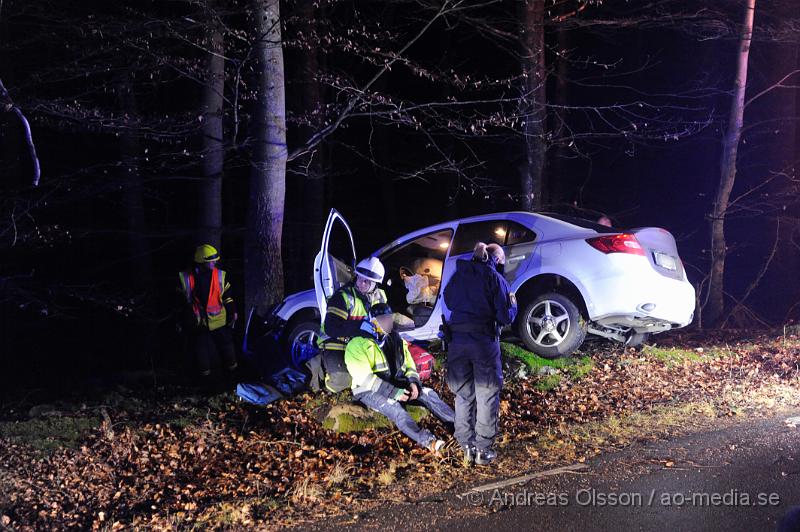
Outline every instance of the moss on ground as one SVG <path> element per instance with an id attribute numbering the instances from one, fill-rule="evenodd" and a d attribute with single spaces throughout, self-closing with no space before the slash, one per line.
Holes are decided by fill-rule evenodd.
<path id="1" fill-rule="evenodd" d="M 551 367 L 564 371 L 569 375 L 571 379 L 576 381 L 581 379 L 590 373 L 594 367 L 594 362 L 589 356 L 583 356 L 579 358 L 572 357 L 568 357 L 553 359 L 547 359 L 539 356 L 515 344 L 508 342 L 501 342 L 501 354 L 504 356 L 518 359 L 524 362 L 534 375 L 543 367 Z M 555 383 L 551 388 L 557 386 L 560 381 L 560 377 L 556 383 L 556 379 L 550 379 L 550 384 Z"/>
<path id="2" fill-rule="evenodd" d="M 335 405 L 323 420 L 323 427 L 329 430 L 333 430 L 340 433 L 357 432 L 373 429 L 387 428 L 394 427 L 390 420 L 383 415 L 354 404 Z M 413 419 L 418 422 L 429 414 L 428 410 L 422 406 L 410 405 L 405 408 Z"/>
<path id="3" fill-rule="evenodd" d="M 701 354 L 691 350 L 675 348 L 664 348 L 656 346 L 647 345 L 642 350 L 642 354 L 646 357 L 653 358 L 663 362 L 668 366 L 681 365 L 685 363 L 697 362 L 703 358 Z"/>
<path id="4" fill-rule="evenodd" d="M 48 452 L 64 447 L 75 448 L 90 430 L 100 426 L 100 419 L 92 417 L 53 416 L 44 418 L 36 418 L 23 421 L 14 421 L 0 422 L 0 438 L 16 443 L 28 445 L 38 450 Z"/>
<path id="5" fill-rule="evenodd" d="M 540 377 L 534 386 L 537 390 L 544 391 L 549 391 L 556 388 L 560 385 L 562 376 L 559 374 L 555 374 L 551 375 Z"/>

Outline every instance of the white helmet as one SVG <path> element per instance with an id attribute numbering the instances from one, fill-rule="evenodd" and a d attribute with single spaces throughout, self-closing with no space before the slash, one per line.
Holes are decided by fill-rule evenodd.
<path id="1" fill-rule="evenodd" d="M 377 283 L 382 283 L 385 275 L 385 268 L 378 258 L 373 256 L 362 260 L 356 266 L 355 270 L 357 275 Z"/>

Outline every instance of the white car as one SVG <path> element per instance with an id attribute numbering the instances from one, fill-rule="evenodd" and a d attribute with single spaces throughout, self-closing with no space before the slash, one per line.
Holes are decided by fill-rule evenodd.
<path id="1" fill-rule="evenodd" d="M 690 325 L 695 309 L 695 289 L 688 281 L 672 235 L 661 228 L 640 228 L 625 231 L 570 217 L 519 212 L 504 212 L 460 219 L 424 228 L 400 237 L 375 252 L 387 269 L 384 286 L 401 335 L 410 341 L 435 339 L 443 316 L 450 316 L 440 293 L 454 271 L 456 260 L 470 257 L 477 241 L 502 245 L 507 257 L 504 275 L 516 295 L 520 311 L 512 329 L 530 350 L 548 359 L 568 355 L 580 347 L 588 333 L 638 346 L 650 335 Z M 341 286 L 351 280 L 356 257 L 352 232 L 341 214 L 332 209 L 323 234 L 322 247 L 313 264 L 315 289 L 290 295 L 270 310 L 268 317 L 254 320 L 268 325 L 290 350 L 317 340 L 321 321 L 325 317 L 327 299 Z M 254 318 L 251 312 L 245 337 L 252 333 Z"/>

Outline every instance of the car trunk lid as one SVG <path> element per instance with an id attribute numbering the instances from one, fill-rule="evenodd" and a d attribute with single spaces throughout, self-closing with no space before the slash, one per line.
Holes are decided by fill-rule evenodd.
<path id="1" fill-rule="evenodd" d="M 676 243 L 672 234 L 668 231 L 664 229 L 655 227 L 646 227 L 644 228 L 638 228 L 631 231 L 636 237 L 645 252 L 645 255 L 653 268 L 659 273 L 664 276 L 680 280 L 684 279 L 685 275 L 684 268 L 679 256 Z"/>

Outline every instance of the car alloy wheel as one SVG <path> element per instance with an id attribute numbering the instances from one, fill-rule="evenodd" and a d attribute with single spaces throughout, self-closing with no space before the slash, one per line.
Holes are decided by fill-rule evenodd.
<path id="1" fill-rule="evenodd" d="M 536 344 L 545 347 L 555 347 L 563 343 L 569 332 L 571 324 L 569 314 L 565 307 L 556 301 L 547 299 L 540 302 L 532 309 L 527 318 L 527 324 L 531 337 Z"/>
<path id="2" fill-rule="evenodd" d="M 304 346 L 315 346 L 320 335 L 318 322 L 307 321 L 299 324 L 292 329 L 287 339 L 287 343 L 292 360 L 296 360 L 299 350 Z"/>
<path id="3" fill-rule="evenodd" d="M 300 332 L 297 336 L 294 337 L 291 348 L 293 353 L 297 347 L 301 345 L 316 345 L 317 340 L 319 336 L 317 332 L 310 330 Z"/>

